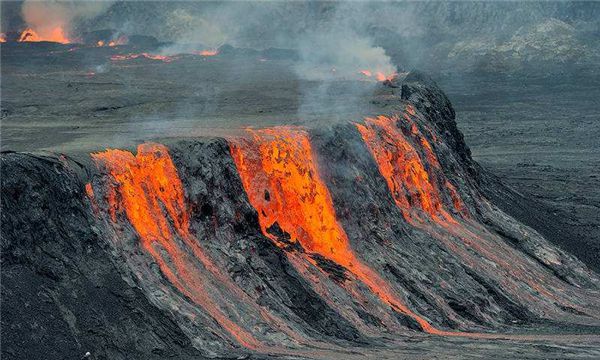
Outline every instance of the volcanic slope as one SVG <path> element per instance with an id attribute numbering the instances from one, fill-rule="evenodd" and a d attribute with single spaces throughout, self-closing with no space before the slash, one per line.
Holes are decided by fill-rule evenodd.
<path id="1" fill-rule="evenodd" d="M 466 352 L 509 357 L 525 353 L 534 358 L 560 355 L 600 356 L 600 304 L 598 276 L 581 263 L 499 209 L 488 197 L 498 184 L 475 163 L 455 124 L 453 107 L 435 83 L 420 74 L 410 74 L 402 81 L 401 96 L 389 95 L 385 113 L 320 128 L 285 126 L 246 130 L 241 136 L 141 143 L 136 149 L 109 149 L 93 153 L 85 164 L 64 156 L 6 152 L 2 154 L 2 298 L 3 356 L 16 359 L 81 357 L 87 352 L 97 359 L 232 357 L 358 358 L 368 354 L 381 358 L 402 358 L 423 350 L 446 357 L 461 357 Z"/>

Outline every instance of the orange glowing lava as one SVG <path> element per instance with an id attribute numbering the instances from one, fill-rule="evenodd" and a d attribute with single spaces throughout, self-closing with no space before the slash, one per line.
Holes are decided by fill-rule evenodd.
<path id="1" fill-rule="evenodd" d="M 239 326 L 225 315 L 205 287 L 202 271 L 197 262 L 201 262 L 205 268 L 215 268 L 198 246 L 198 241 L 189 233 L 189 217 L 184 198 L 183 186 L 167 148 L 159 144 L 143 144 L 138 146 L 137 155 L 121 150 L 113 150 L 92 154 L 93 159 L 100 168 L 106 169 L 113 180 L 107 194 L 111 219 L 116 222 L 120 214 L 124 214 L 139 237 L 142 248 L 152 256 L 167 279 L 184 295 L 206 310 L 236 341 L 248 348 L 256 348 L 260 344 L 250 333 Z"/>
<path id="2" fill-rule="evenodd" d="M 25 29 L 21 34 L 18 40 L 20 42 L 39 42 L 43 41 L 54 42 L 65 44 L 70 43 L 70 41 L 66 35 L 64 29 L 61 27 L 56 27 L 49 31 L 50 32 L 39 33 L 30 28 Z"/>
<path id="3" fill-rule="evenodd" d="M 120 36 L 115 40 L 111 40 L 108 44 L 108 46 L 112 47 L 120 45 L 125 45 L 127 44 L 129 40 L 128 37 L 123 35 L 124 36 Z"/>
<path id="4" fill-rule="evenodd" d="M 387 80 L 387 79 L 386 75 L 381 72 L 377 72 L 376 75 L 376 79 L 379 81 L 383 81 Z"/>
<path id="5" fill-rule="evenodd" d="M 230 150 L 249 200 L 259 214 L 259 221 L 263 234 L 271 239 L 280 247 L 286 247 L 277 236 L 270 233 L 268 229 L 276 223 L 291 236 L 291 242 L 299 242 L 308 253 L 316 253 L 333 261 L 347 269 L 365 284 L 382 300 L 400 312 L 416 320 L 427 333 L 440 333 L 423 318 L 413 312 L 395 295 L 389 284 L 373 270 L 359 260 L 351 249 L 347 235 L 337 220 L 330 193 L 320 177 L 307 132 L 303 129 L 290 127 L 276 127 L 271 129 L 249 130 L 252 139 L 237 139 L 230 141 Z"/>
<path id="6" fill-rule="evenodd" d="M 521 257 L 501 239 L 469 219 L 469 213 L 455 186 L 442 175 L 435 175 L 441 167 L 431 145 L 422 134 L 411 117 L 417 115 L 413 106 L 407 106 L 406 113 L 403 119 L 407 121 L 404 132 L 398 116 L 379 116 L 375 118 L 366 118 L 364 124 L 356 124 L 365 144 L 372 155 L 382 176 L 387 184 L 393 199 L 407 221 L 412 225 L 428 231 L 473 267 L 480 267 L 480 260 L 475 254 L 496 265 L 491 274 L 502 272 L 499 281 L 507 291 L 518 294 L 517 286 L 526 285 L 547 299 L 553 299 L 554 303 L 563 303 L 576 308 L 551 292 L 550 280 L 543 271 L 523 262 Z M 429 226 L 426 220 L 432 220 L 436 226 Z M 484 266 L 481 270 L 486 271 L 491 268 Z M 456 211 L 450 213 L 447 208 L 452 208 Z M 539 301 L 532 297 L 528 301 Z M 453 336 L 463 336 L 454 332 Z M 452 239 L 461 239 L 457 243 Z"/>
<path id="7" fill-rule="evenodd" d="M 202 51 L 197 51 L 191 52 L 194 54 L 202 56 L 214 56 L 218 55 L 218 50 L 200 50 Z"/>
<path id="8" fill-rule="evenodd" d="M 369 70 L 361 70 L 360 73 L 365 76 L 369 78 L 373 78 L 379 82 L 390 81 L 397 77 L 396 73 L 389 74 L 391 75 L 387 75 L 384 73 L 379 71 L 373 72 Z"/>
<path id="9" fill-rule="evenodd" d="M 139 54 L 116 55 L 111 56 L 111 60 L 116 61 L 123 61 L 132 60 L 140 58 L 144 58 L 154 60 L 156 60 L 169 63 L 179 58 L 176 56 L 170 56 L 154 54 L 146 53 L 141 53 Z"/>
<path id="10" fill-rule="evenodd" d="M 127 37 L 121 36 L 123 37 L 120 37 L 116 40 L 112 40 L 107 43 L 106 41 L 102 40 L 97 41 L 96 44 L 97 47 L 103 47 L 105 46 L 112 47 L 120 45 L 124 45 L 127 44 L 128 40 Z"/>
<path id="11" fill-rule="evenodd" d="M 432 219 L 440 220 L 440 215 L 443 219 L 451 220 L 450 215 L 444 210 L 440 192 L 431 178 L 419 153 L 397 125 L 398 117 L 379 116 L 375 118 L 366 118 L 365 123 L 356 125 L 364 141 L 375 160 L 383 177 L 387 183 L 393 198 L 407 220 L 411 221 L 415 216 L 419 221 L 424 219 L 414 209 L 418 209 L 429 215 Z M 429 144 L 423 136 L 420 140 L 426 153 L 431 166 L 439 164 Z M 416 125 L 411 131 L 417 132 Z"/>
<path id="12" fill-rule="evenodd" d="M 85 189 L 87 195 L 90 199 L 94 199 L 95 198 L 93 189 L 90 183 L 86 183 L 85 188 Z"/>
<path id="13" fill-rule="evenodd" d="M 5 43 L 7 41 L 6 38 L 6 34 L 4 33 L 0 33 L 0 43 Z"/>

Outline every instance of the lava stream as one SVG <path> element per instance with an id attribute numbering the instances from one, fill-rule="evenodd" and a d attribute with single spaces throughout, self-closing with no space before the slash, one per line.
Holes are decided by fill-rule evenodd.
<path id="1" fill-rule="evenodd" d="M 405 219 L 411 223 L 422 222 L 428 217 L 433 219 L 437 222 L 454 222 L 453 218 L 445 208 L 442 199 L 443 195 L 432 180 L 418 152 L 397 125 L 397 117 L 379 116 L 375 118 L 365 118 L 365 124 L 355 124 L 369 150 L 377 163 L 380 171 L 387 183 L 394 200 L 402 212 Z M 426 151 L 427 157 L 431 166 L 440 167 L 428 141 L 421 135 L 420 143 Z M 454 193 L 453 199 L 458 211 L 464 209 L 460 200 Z M 416 135 L 420 135 L 414 122 L 409 130 Z"/>
<path id="2" fill-rule="evenodd" d="M 320 177 L 307 132 L 300 128 L 288 127 L 276 127 L 271 129 L 249 130 L 252 139 L 237 139 L 230 141 L 231 153 L 250 201 L 257 211 L 262 232 L 280 247 L 287 246 L 275 235 L 268 231 L 276 222 L 283 231 L 290 235 L 290 241 L 299 243 L 309 253 L 316 253 L 346 268 L 371 289 L 380 299 L 389 304 L 398 311 L 414 319 L 427 333 L 440 334 L 446 333 L 433 328 L 426 320 L 410 310 L 393 292 L 389 284 L 373 270 L 359 260 L 352 250 L 346 234 L 337 220 L 330 194 Z"/>
<path id="3" fill-rule="evenodd" d="M 171 56 L 154 54 L 146 53 L 138 53 L 140 54 L 112 55 L 111 58 L 112 61 L 123 61 L 132 60 L 140 58 L 144 58 L 152 60 L 156 60 L 161 61 L 167 63 L 171 62 L 179 58 L 178 56 Z"/>
<path id="4" fill-rule="evenodd" d="M 195 260 L 200 260 L 206 268 L 214 267 L 195 245 L 198 241 L 189 233 L 189 216 L 185 205 L 183 186 L 166 147 L 158 144 L 143 144 L 138 146 L 138 151 L 136 156 L 129 152 L 120 150 L 113 150 L 92 154 L 93 159 L 99 167 L 106 168 L 113 180 L 108 191 L 108 198 L 111 218 L 116 222 L 118 214 L 123 212 L 139 236 L 142 248 L 150 254 L 158 264 L 162 272 L 179 291 L 206 310 L 237 342 L 250 349 L 259 347 L 259 341 L 252 335 L 227 317 L 220 308 L 216 300 L 211 297 L 205 286 L 200 267 Z M 185 250 L 185 245 L 191 248 L 196 259 Z M 175 240 L 178 238 L 183 240 L 184 245 Z"/>
<path id="5" fill-rule="evenodd" d="M 437 181 L 435 170 L 441 168 L 429 142 L 421 133 L 411 117 L 417 115 L 413 106 L 407 106 L 404 118 L 409 126 L 409 131 L 403 132 L 397 116 L 379 116 L 375 118 L 366 118 L 364 124 L 355 124 L 365 143 L 376 162 L 380 172 L 387 184 L 393 198 L 406 220 L 412 225 L 428 232 L 436 237 L 471 266 L 478 267 L 479 263 L 464 246 L 476 251 L 478 255 L 500 266 L 505 275 L 500 277 L 499 281 L 516 294 L 520 293 L 508 279 L 513 277 L 552 301 L 573 307 L 578 307 L 558 297 L 556 292 L 548 290 L 551 282 L 546 273 L 537 268 L 522 261 L 521 257 L 499 239 L 473 222 L 465 221 L 468 217 L 467 211 L 455 187 L 447 180 Z M 428 220 L 443 229 L 446 233 L 459 238 L 463 244 L 456 244 L 446 235 L 427 225 Z M 454 208 L 452 212 L 443 200 L 445 194 Z M 477 234 L 471 227 L 477 228 L 483 236 Z M 424 152 L 425 157 L 420 154 L 417 148 Z M 528 301 L 539 302 L 532 298 Z M 453 213 L 462 215 L 455 217 Z"/>

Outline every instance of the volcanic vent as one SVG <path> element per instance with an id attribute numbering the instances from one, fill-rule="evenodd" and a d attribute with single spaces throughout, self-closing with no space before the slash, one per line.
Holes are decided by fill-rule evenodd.
<path id="1" fill-rule="evenodd" d="M 248 353 L 323 358 L 347 348 L 386 348 L 387 339 L 407 336 L 430 337 L 432 341 L 459 337 L 522 340 L 532 336 L 517 335 L 532 325 L 578 327 L 600 326 L 599 279 L 579 261 L 548 243 L 544 238 L 505 213 L 489 200 L 492 179 L 473 160 L 455 124 L 452 106 L 435 84 L 419 75 L 411 74 L 402 82 L 401 97 L 390 93 L 382 113 L 325 127 L 282 126 L 245 130 L 238 136 L 143 143 L 135 149 L 109 149 L 92 153 L 86 165 L 63 156 L 10 153 L 2 155 L 2 186 L 2 258 L 8 281 L 36 281 L 52 290 L 54 306 L 42 301 L 32 303 L 42 311 L 58 311 L 67 325 L 57 334 L 76 357 L 82 348 L 113 359 L 128 354 L 155 356 L 228 356 Z M 6 337 L 21 340 L 26 336 L 16 330 Z M 19 288 L 17 296 L 28 297 L 27 288 Z M 31 344 L 30 349 L 43 350 L 44 344 Z M 18 310 L 18 303 L 2 304 Z M 47 327 L 52 320 L 41 319 Z"/>

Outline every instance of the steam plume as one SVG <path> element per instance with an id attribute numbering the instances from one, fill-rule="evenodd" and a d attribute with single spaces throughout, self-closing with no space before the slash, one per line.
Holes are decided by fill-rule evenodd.
<path id="1" fill-rule="evenodd" d="M 58 29 L 69 38 L 75 22 L 97 16 L 106 10 L 114 2 L 110 1 L 96 1 L 92 2 L 70 1 L 40 1 L 24 0 L 22 7 L 22 13 L 24 21 L 43 39 L 49 39 L 54 37 Z"/>

